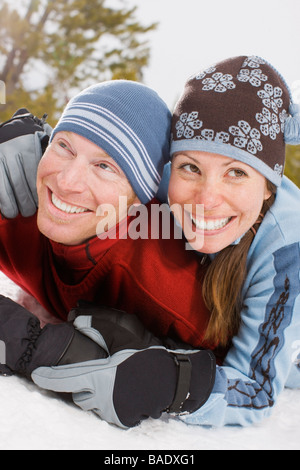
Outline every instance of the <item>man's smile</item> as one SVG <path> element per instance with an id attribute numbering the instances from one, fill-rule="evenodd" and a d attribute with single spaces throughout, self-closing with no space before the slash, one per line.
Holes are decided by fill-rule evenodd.
<path id="1" fill-rule="evenodd" d="M 73 214 L 77 214 L 85 212 L 89 212 L 89 210 L 85 208 L 71 205 L 66 203 L 62 201 L 52 192 L 51 195 L 51 200 L 53 205 L 60 210 L 66 213 Z"/>

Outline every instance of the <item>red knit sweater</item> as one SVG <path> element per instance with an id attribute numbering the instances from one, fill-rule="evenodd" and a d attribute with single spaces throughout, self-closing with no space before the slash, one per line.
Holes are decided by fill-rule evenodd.
<path id="1" fill-rule="evenodd" d="M 33 296 L 53 315 L 65 321 L 69 311 L 81 299 L 124 310 L 137 315 L 148 329 L 158 335 L 176 337 L 196 347 L 213 345 L 203 344 L 203 337 L 210 314 L 205 307 L 201 293 L 201 278 L 203 270 L 194 251 L 185 250 L 185 239 L 137 239 L 101 240 L 96 237 L 81 245 L 73 247 L 51 242 L 39 232 L 36 223 L 36 216 L 25 218 L 19 216 L 14 220 L 0 220 L 0 269 L 17 284 Z"/>

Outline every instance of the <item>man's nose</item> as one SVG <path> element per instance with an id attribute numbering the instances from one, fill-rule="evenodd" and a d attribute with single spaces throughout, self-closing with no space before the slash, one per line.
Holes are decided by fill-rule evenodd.
<path id="1" fill-rule="evenodd" d="M 87 183 L 87 166 L 82 162 L 76 158 L 66 163 L 63 168 L 58 174 L 57 178 L 57 182 L 61 190 L 67 192 L 82 192 L 86 189 Z"/>

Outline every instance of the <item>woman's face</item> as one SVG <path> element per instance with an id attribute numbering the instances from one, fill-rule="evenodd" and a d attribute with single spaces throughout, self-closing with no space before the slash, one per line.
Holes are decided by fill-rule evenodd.
<path id="1" fill-rule="evenodd" d="M 127 211 L 130 206 L 138 201 L 125 175 L 117 163 L 98 146 L 85 138 L 70 132 L 58 132 L 47 149 L 39 165 L 37 179 L 37 188 L 39 200 L 38 219 L 39 230 L 50 239 L 66 245 L 77 245 L 96 235 L 98 223 L 105 217 L 105 221 L 109 224 L 106 212 L 102 214 L 98 207 L 107 204 L 115 206 L 115 217 L 113 222 L 117 223 L 127 216 Z M 127 204 L 119 204 L 120 197 L 126 197 Z"/>
<path id="2" fill-rule="evenodd" d="M 195 236 L 190 243 L 193 249 L 206 253 L 216 253 L 235 241 L 251 228 L 256 221 L 262 208 L 263 202 L 271 196 L 271 192 L 267 189 L 266 180 L 261 174 L 246 164 L 221 155 L 195 151 L 176 152 L 172 160 L 172 168 L 169 189 L 169 204 L 175 208 L 174 214 L 182 226 L 187 239 L 191 241 L 191 231 Z"/>

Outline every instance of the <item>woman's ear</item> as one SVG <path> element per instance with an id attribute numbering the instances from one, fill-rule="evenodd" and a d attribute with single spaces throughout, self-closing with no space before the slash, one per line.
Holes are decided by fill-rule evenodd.
<path id="1" fill-rule="evenodd" d="M 268 200 L 274 194 L 276 194 L 276 186 L 272 183 L 267 180 L 266 181 L 264 197 L 264 201 Z"/>
<path id="2" fill-rule="evenodd" d="M 266 186 L 264 197 L 264 201 L 268 200 L 272 195 L 272 193 Z"/>

